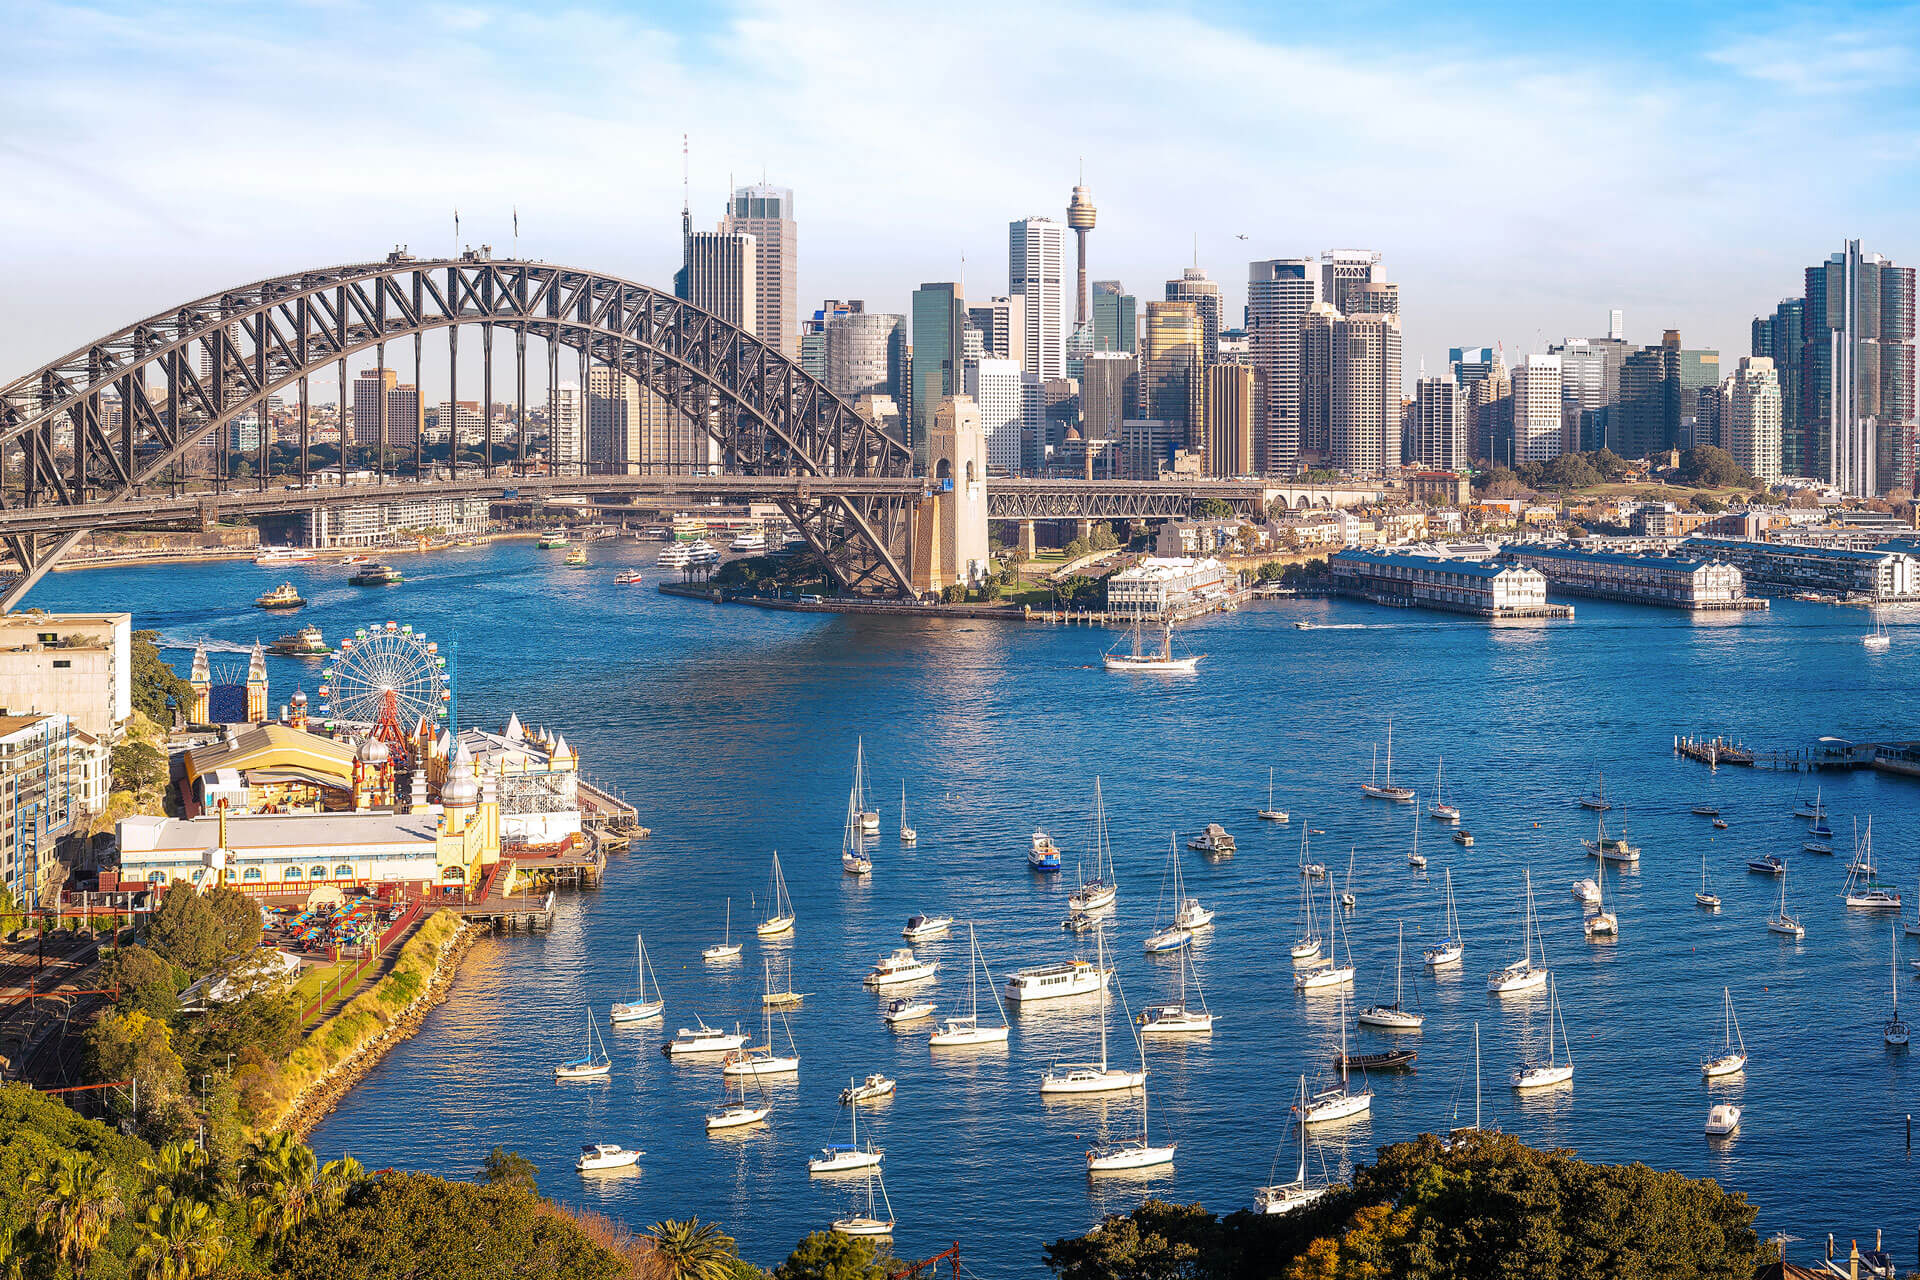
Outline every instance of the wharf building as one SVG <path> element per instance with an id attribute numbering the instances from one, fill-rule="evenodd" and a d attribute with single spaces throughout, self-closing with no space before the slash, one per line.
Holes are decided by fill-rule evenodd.
<path id="1" fill-rule="evenodd" d="M 1328 567 L 1336 588 L 1347 595 L 1390 606 L 1427 608 L 1492 619 L 1571 619 L 1574 615 L 1571 606 L 1547 603 L 1547 580 L 1539 570 L 1527 566 L 1489 560 L 1394 551 L 1346 549 L 1329 556 Z"/>
<path id="2" fill-rule="evenodd" d="M 1215 558 L 1148 556 L 1132 567 L 1117 572 L 1108 578 L 1107 602 L 1110 613 L 1128 617 L 1158 618 L 1173 617 L 1212 605 L 1233 592 L 1235 574 Z"/>
<path id="3" fill-rule="evenodd" d="M 1733 564 L 1743 573 L 1748 589 L 1769 594 L 1809 593 L 1883 601 L 1920 599 L 1920 560 L 1905 552 L 1891 549 L 1867 550 L 1697 537 L 1680 542 L 1682 553 L 1711 557 Z"/>
<path id="4" fill-rule="evenodd" d="M 1540 545 L 1521 543 L 1506 546 L 1498 559 L 1540 571 L 1552 593 L 1698 611 L 1745 611 L 1766 609 L 1767 601 L 1746 596 L 1743 572 L 1732 563 L 1703 556 L 1640 554 L 1587 550 L 1575 545 Z"/>

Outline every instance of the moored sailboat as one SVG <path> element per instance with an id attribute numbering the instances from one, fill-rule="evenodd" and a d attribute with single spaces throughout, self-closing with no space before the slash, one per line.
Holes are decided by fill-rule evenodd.
<path id="1" fill-rule="evenodd" d="M 1145 1083 L 1144 1057 L 1138 1071 L 1110 1064 L 1108 1053 L 1108 1003 L 1105 985 L 1100 989 L 1100 1057 L 1098 1063 L 1055 1063 L 1042 1075 L 1039 1092 L 1044 1096 L 1080 1095 L 1136 1089 Z M 1096 929 L 1096 963 L 1104 970 L 1104 929 Z"/>
<path id="2" fill-rule="evenodd" d="M 1191 950 L 1182 953 L 1177 959 L 1178 994 L 1173 1002 L 1145 1007 L 1136 1020 L 1141 1035 L 1208 1034 L 1213 1030 L 1214 1016 L 1207 1007 L 1199 982 L 1197 971 L 1192 964 Z M 1197 1009 L 1190 1006 L 1187 997 L 1187 979 L 1189 969 L 1193 969 L 1193 988 L 1200 1001 Z"/>
<path id="3" fill-rule="evenodd" d="M 648 979 L 652 971 L 641 934 L 636 931 L 636 957 L 635 980 L 637 993 L 633 1001 L 613 1004 L 610 1009 L 609 1021 L 613 1024 L 618 1025 L 656 1018 L 660 1016 L 665 1005 L 655 977 L 652 995 L 648 994 Z"/>
<path id="4" fill-rule="evenodd" d="M 1409 1031 L 1422 1029 L 1424 1015 L 1403 1008 L 1404 923 L 1400 926 L 1397 950 L 1395 998 L 1391 1004 L 1377 1003 L 1361 1010 L 1356 1017 L 1360 1024 L 1393 1031 Z"/>
<path id="5" fill-rule="evenodd" d="M 1117 897 L 1117 876 L 1113 867 L 1100 777 L 1096 775 L 1094 789 L 1094 807 L 1089 840 L 1093 862 L 1093 874 L 1091 880 L 1083 879 L 1075 893 L 1068 899 L 1072 912 L 1088 913 L 1104 909 L 1113 905 Z"/>
<path id="6" fill-rule="evenodd" d="M 1702 1059 L 1701 1070 L 1704 1077 L 1713 1078 L 1734 1074 L 1743 1070 L 1748 1060 L 1743 1038 L 1731 1000 L 1730 988 L 1723 987 L 1723 1047 L 1719 1053 Z"/>
<path id="7" fill-rule="evenodd" d="M 722 943 L 706 947 L 702 953 L 703 959 L 709 961 L 721 961 L 738 957 L 742 951 L 742 944 L 731 943 L 730 934 L 730 913 L 731 901 L 730 896 L 726 902 L 725 918 Z"/>
<path id="8" fill-rule="evenodd" d="M 1550 995 L 1547 1025 L 1549 1055 L 1547 1062 L 1522 1065 L 1513 1071 L 1512 1082 L 1514 1089 L 1523 1091 L 1553 1086 L 1572 1081 L 1574 1070 L 1557 995 L 1557 983 L 1549 980 Z M 1565 1060 L 1555 1054 L 1553 1036 L 1556 1024 L 1560 1032 L 1560 1044 Z"/>
<path id="9" fill-rule="evenodd" d="M 1290 815 L 1288 811 L 1277 807 L 1274 800 L 1274 770 L 1270 766 L 1269 775 L 1269 793 L 1267 806 L 1257 811 L 1257 816 L 1261 819 L 1284 823 L 1290 821 Z"/>
<path id="10" fill-rule="evenodd" d="M 1436 820 L 1456 824 L 1460 822 L 1462 817 L 1460 809 L 1445 800 L 1442 783 L 1443 759 L 1436 759 L 1436 780 L 1433 801 L 1428 810 L 1429 816 Z"/>
<path id="11" fill-rule="evenodd" d="M 1369 1111 L 1373 1097 L 1371 1089 L 1364 1084 L 1358 1091 L 1351 1090 L 1346 1045 L 1346 1011 L 1343 992 L 1339 1013 L 1340 1037 L 1339 1071 L 1341 1084 L 1308 1097 L 1304 1095 L 1292 1110 L 1303 1126 L 1346 1119 Z"/>
<path id="12" fill-rule="evenodd" d="M 586 1045 L 584 1055 L 578 1058 L 564 1060 L 553 1067 L 553 1075 L 556 1082 L 565 1081 L 602 1078 L 609 1076 L 611 1072 L 611 1061 L 606 1052 L 604 1044 L 599 1043 L 594 1020 L 589 1009 L 586 1018 Z"/>
<path id="13" fill-rule="evenodd" d="M 929 1037 L 929 1047 L 960 1047 L 1007 1042 L 1009 1029 L 1004 1009 L 977 941 L 975 926 L 969 922 L 970 963 L 969 978 L 969 1015 L 948 1018 Z M 999 1026 L 982 1025 L 979 1018 L 978 995 L 981 974 L 984 974 L 999 1017 Z"/>
<path id="14" fill-rule="evenodd" d="M 1378 775 L 1378 747 L 1375 748 L 1374 769 L 1368 782 L 1361 785 L 1360 790 L 1367 796 L 1396 803 L 1412 803 L 1416 800 L 1413 791 L 1403 786 L 1396 786 L 1392 781 L 1392 725 L 1389 719 L 1386 736 L 1386 766 L 1384 779 Z"/>
<path id="15" fill-rule="evenodd" d="M 1274 1215 L 1290 1213 L 1316 1201 L 1335 1189 L 1334 1185 L 1310 1186 L 1307 1175 L 1307 1132 L 1305 1124 L 1296 1124 L 1299 1135 L 1299 1161 L 1295 1179 L 1290 1182 L 1259 1187 L 1255 1193 L 1255 1207 L 1261 1214 Z M 1307 1102 L 1306 1078 L 1303 1073 L 1299 1080 L 1299 1100 L 1294 1109 L 1296 1114 L 1304 1114 Z"/>
<path id="16" fill-rule="evenodd" d="M 776 851 L 772 855 L 771 884 L 772 914 L 758 925 L 756 931 L 762 937 L 775 937 L 791 932 L 795 923 L 795 915 Z"/>
<path id="17" fill-rule="evenodd" d="M 1525 872 L 1526 881 L 1523 917 L 1523 958 L 1488 976 L 1487 985 L 1490 992 L 1504 994 L 1534 989 L 1547 983 L 1550 975 L 1545 963 L 1543 939 L 1541 943 L 1541 964 L 1537 966 L 1533 963 L 1534 943 L 1539 934 L 1530 877 L 1530 867 Z"/>

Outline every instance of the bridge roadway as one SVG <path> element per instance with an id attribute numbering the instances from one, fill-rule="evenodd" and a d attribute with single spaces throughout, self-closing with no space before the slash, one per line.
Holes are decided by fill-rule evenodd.
<path id="1" fill-rule="evenodd" d="M 693 501 L 806 500 L 828 496 L 918 498 L 930 492 L 922 477 L 782 475 L 512 475 L 498 472 L 419 482 L 277 485 L 148 496 L 136 493 L 109 502 L 77 506 L 51 504 L 0 509 L 0 537 L 70 533 L 76 529 L 123 529 L 275 514 L 316 508 L 403 501 L 424 497 L 575 495 Z M 1259 482 L 1193 479 L 1144 481 L 989 478 L 987 488 L 989 520 L 1183 519 L 1195 504 L 1212 498 L 1226 502 L 1238 516 L 1259 517 L 1276 496 L 1286 496 L 1289 506 L 1340 507 L 1380 498 L 1379 486 L 1353 485 L 1283 486 Z"/>

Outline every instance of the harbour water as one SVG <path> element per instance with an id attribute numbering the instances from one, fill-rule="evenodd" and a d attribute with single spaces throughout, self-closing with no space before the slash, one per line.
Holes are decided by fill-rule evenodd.
<path id="1" fill-rule="evenodd" d="M 452 995 L 312 1135 L 319 1155 L 465 1176 L 498 1143 L 535 1160 L 546 1193 L 643 1227 L 664 1216 L 717 1220 L 762 1265 L 861 1200 L 861 1180 L 808 1178 L 805 1157 L 846 1132 L 838 1090 L 876 1069 L 899 1079 L 898 1095 L 863 1112 L 862 1133 L 883 1147 L 900 1257 L 922 1257 L 958 1239 L 970 1269 L 987 1278 L 1038 1273 L 1040 1246 L 1152 1194 L 1229 1210 L 1249 1205 L 1255 1185 L 1292 1176 L 1287 1110 L 1301 1073 L 1324 1079 L 1338 1038 L 1338 1001 L 1292 988 L 1300 831 L 1341 881 L 1353 848 L 1355 1002 L 1391 999 L 1396 927 L 1414 958 L 1437 930 L 1443 871 L 1451 867 L 1467 946 L 1464 966 L 1437 981 L 1409 961 L 1407 1002 L 1428 1014 L 1423 1033 L 1348 1032 L 1355 1051 L 1417 1046 L 1415 1072 L 1375 1078 L 1371 1117 L 1314 1132 L 1311 1169 L 1337 1176 L 1379 1144 L 1472 1120 L 1473 1025 L 1481 1026 L 1484 1119 L 1534 1143 L 1716 1178 L 1760 1202 L 1762 1232 L 1887 1238 L 1902 1257 L 1920 1225 L 1905 1124 L 1920 1078 L 1908 1053 L 1885 1048 L 1891 917 L 1846 910 L 1838 897 L 1853 820 L 1873 816 L 1877 864 L 1915 912 L 1920 783 L 1867 773 L 1821 777 L 1838 855 L 1804 855 L 1794 802 L 1816 778 L 1693 765 L 1669 754 L 1675 732 L 1725 732 L 1756 746 L 1917 736 L 1914 620 L 1890 614 L 1891 653 L 1866 653 L 1862 612 L 1778 601 L 1771 612 L 1710 619 L 1582 600 L 1577 622 L 1510 627 L 1338 601 L 1276 601 L 1194 623 L 1180 638 L 1207 655 L 1195 677 L 1122 677 L 1097 669 L 1106 633 L 978 622 L 782 614 L 660 597 L 650 546 L 598 545 L 586 571 L 517 543 L 405 559 L 403 586 L 355 590 L 338 566 L 218 564 L 56 574 L 28 605 L 128 609 L 174 644 L 246 645 L 308 622 L 337 634 L 392 618 L 456 643 L 461 721 L 499 725 L 509 714 L 565 730 L 593 774 L 618 785 L 655 834 L 615 859 L 601 890 L 564 896 L 550 933 L 491 938 L 468 954 Z M 932 1056 L 924 1025 L 891 1032 L 860 980 L 916 910 L 973 920 L 995 973 L 1075 953 L 1060 924 L 1086 837 L 1094 775 L 1102 776 L 1122 894 L 1112 930 L 1124 998 L 1132 1010 L 1171 992 L 1176 962 L 1142 954 L 1175 830 L 1189 891 L 1219 913 L 1194 962 L 1218 1027 L 1210 1038 L 1149 1045 L 1152 1135 L 1179 1142 L 1172 1169 L 1089 1181 L 1082 1154 L 1102 1129 L 1124 1138 L 1138 1125 L 1137 1101 L 1042 1103 L 1036 1085 L 1047 1064 L 1097 1053 L 1097 1000 L 1016 1012 L 1009 1046 Z M 723 1097 L 719 1066 L 668 1062 L 659 1045 L 695 1017 L 758 1031 L 763 962 L 789 962 L 805 1005 L 787 1015 L 802 1070 L 769 1086 L 771 1124 L 710 1139 L 702 1115 Z M 1577 1069 L 1572 1087 L 1520 1098 L 1507 1074 L 1545 1042 L 1546 993 L 1490 998 L 1485 974 L 1518 956 L 1523 870 L 1530 866 Z M 664 1025 L 605 1029 L 616 1070 L 604 1083 L 555 1085 L 551 1064 L 579 1050 L 584 1016 L 630 994 L 634 931 L 643 930 L 668 1003 Z M 1600 771 L 1643 861 L 1606 883 L 1620 938 L 1589 943 L 1569 884 L 1594 872 L 1580 845 L 1595 819 L 1575 804 Z M 1357 792 L 1391 716 L 1396 780 L 1428 790 L 1438 755 L 1475 847 L 1453 845 L 1443 825 Z M 837 854 L 857 734 L 882 824 L 870 882 L 843 875 Z M 1744 1075 L 1708 1088 L 1697 1062 L 1720 1043 L 1721 986 L 1730 985 L 1752 1059 Z M 792 939 L 765 946 L 751 936 L 777 847 L 799 915 Z M 1767 932 L 1779 884 L 1743 870 L 1762 851 L 1785 855 L 1803 942 Z M 932 946 L 941 1013 L 965 1011 L 965 931 Z M 581 1142 L 643 1146 L 641 1172 L 582 1179 L 570 1166 Z M 1238 837 L 1238 854 L 1218 862 L 1184 851 L 1185 836 L 1213 819 Z M 1023 855 L 1036 826 L 1051 831 L 1067 856 L 1064 876 L 1030 874 Z M 290 619 L 264 617 L 249 602 L 285 578 L 314 603 Z M 318 665 L 271 658 L 272 703 L 317 684 Z M 1726 1099 L 1746 1107 L 1740 1135 L 1717 1143 L 1701 1134 L 1708 1106 Z M 703 965 L 730 898 L 742 959 Z M 1725 909 L 1709 915 L 1694 905 L 1703 856 Z M 1288 826 L 1258 822 L 1271 764 Z M 1920 1016 L 1920 995 L 1902 938 L 1901 1002 Z M 918 847 L 894 839 L 903 777 Z M 1418 878 L 1405 859 L 1415 823 L 1430 867 Z M 1722 808 L 1725 832 L 1687 811 L 1704 800 Z M 1135 1054 L 1115 1008 L 1113 1056 Z M 626 567 L 646 568 L 647 586 L 612 585 Z"/>

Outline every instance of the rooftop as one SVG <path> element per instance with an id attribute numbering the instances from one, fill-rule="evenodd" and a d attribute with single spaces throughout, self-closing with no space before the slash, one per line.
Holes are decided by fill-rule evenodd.
<path id="1" fill-rule="evenodd" d="M 1529 571 L 1514 565 L 1455 557 L 1352 549 L 1335 552 L 1331 560 L 1362 562 L 1405 567 L 1491 579 L 1509 573 Z"/>
<path id="2" fill-rule="evenodd" d="M 1859 551 L 1840 548 L 1792 543 L 1761 542 L 1746 540 L 1696 537 L 1687 539 L 1681 543 L 1681 547 L 1707 550 L 1748 551 L 1771 554 L 1796 554 L 1819 559 L 1846 560 L 1868 562 L 1879 562 L 1908 552 L 1889 549 Z"/>
<path id="3" fill-rule="evenodd" d="M 278 724 L 261 724 L 242 731 L 233 737 L 187 753 L 186 770 L 189 780 L 222 769 L 280 769 L 322 775 L 342 784 L 351 777 L 355 751 L 351 744 Z"/>
<path id="4" fill-rule="evenodd" d="M 1648 566 L 1686 571 L 1692 571 L 1709 567 L 1717 562 L 1704 558 L 1696 559 L 1650 553 L 1591 551 L 1569 545 L 1548 545 L 1517 543 L 1506 548 L 1511 553 L 1549 556 L 1558 559 L 1577 560 L 1581 562 L 1627 566 Z"/>
<path id="5" fill-rule="evenodd" d="M 226 847 L 235 850 L 311 849 L 320 846 L 433 845 L 439 820 L 436 812 L 398 814 L 384 811 L 301 815 L 262 815 L 228 814 Z M 128 817 L 119 824 L 122 856 L 167 852 L 196 853 L 219 845 L 221 825 L 217 816 L 186 819 L 143 816 Z"/>

